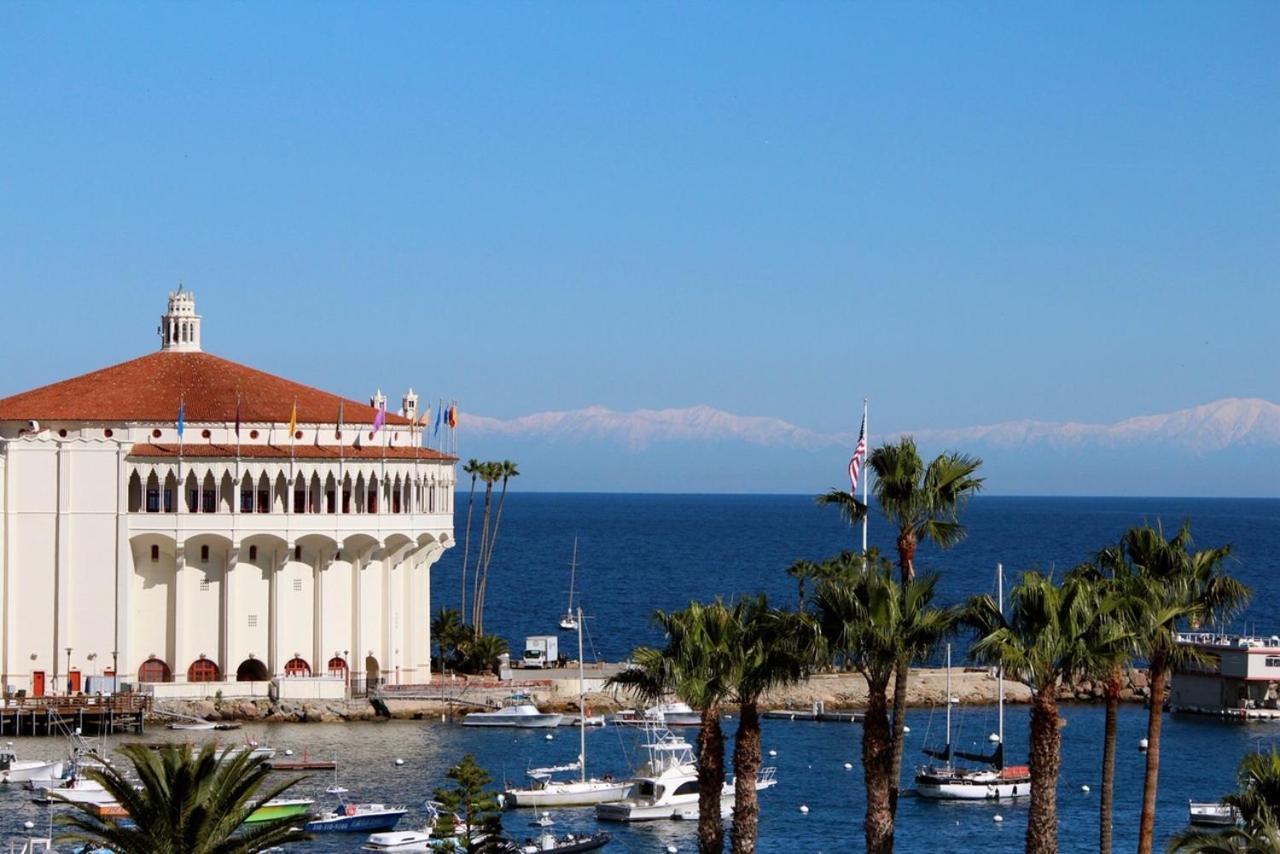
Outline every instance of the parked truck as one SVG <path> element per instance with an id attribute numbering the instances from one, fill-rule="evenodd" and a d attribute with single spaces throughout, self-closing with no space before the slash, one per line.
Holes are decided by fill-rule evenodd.
<path id="1" fill-rule="evenodd" d="M 556 666 L 559 657 L 558 644 L 558 637 L 554 635 L 527 636 L 522 660 L 524 668 L 550 668 Z"/>

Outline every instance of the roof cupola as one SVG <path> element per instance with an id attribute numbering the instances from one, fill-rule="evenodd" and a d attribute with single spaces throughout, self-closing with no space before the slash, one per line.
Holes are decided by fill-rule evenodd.
<path id="1" fill-rule="evenodd" d="M 201 317 L 195 312 L 195 298 L 192 292 L 185 291 L 180 283 L 178 290 L 169 294 L 167 311 L 162 317 L 160 326 L 158 331 L 162 340 L 161 351 L 188 352 L 201 352 L 200 333 Z"/>

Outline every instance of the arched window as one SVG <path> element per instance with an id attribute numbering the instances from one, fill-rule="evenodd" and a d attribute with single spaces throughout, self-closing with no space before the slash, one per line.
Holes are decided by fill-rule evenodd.
<path id="1" fill-rule="evenodd" d="M 266 667 L 261 660 L 254 658 L 248 658 L 241 663 L 237 669 L 236 677 L 237 681 L 266 681 L 270 678 Z"/>
<path id="2" fill-rule="evenodd" d="M 329 660 L 327 667 L 329 675 L 344 678 L 347 671 L 347 663 L 341 656 L 335 656 Z"/>
<path id="3" fill-rule="evenodd" d="M 137 676 L 139 682 L 151 683 L 168 682 L 172 680 L 171 670 L 164 661 L 152 656 L 140 665 Z"/>
<path id="4" fill-rule="evenodd" d="M 220 680 L 220 671 L 217 665 L 212 661 L 206 658 L 200 658 L 190 665 L 187 676 L 189 682 L 214 682 Z"/>
<path id="5" fill-rule="evenodd" d="M 308 663 L 301 658 L 295 656 L 286 663 L 284 670 L 286 677 L 309 677 L 311 674 L 311 669 Z"/>

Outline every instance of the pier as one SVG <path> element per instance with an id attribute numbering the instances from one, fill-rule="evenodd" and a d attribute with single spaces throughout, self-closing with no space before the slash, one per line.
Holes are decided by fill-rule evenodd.
<path id="1" fill-rule="evenodd" d="M 64 734 L 78 730 L 84 735 L 110 735 L 118 733 L 142 733 L 150 699 L 146 694 L 122 694 L 104 696 L 88 696 L 21 698 L 9 698 L 0 708 L 0 736 L 53 735 Z"/>

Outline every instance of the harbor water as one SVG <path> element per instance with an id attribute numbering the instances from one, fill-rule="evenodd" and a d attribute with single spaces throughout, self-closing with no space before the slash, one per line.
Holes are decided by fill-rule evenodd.
<path id="1" fill-rule="evenodd" d="M 855 534 L 806 496 L 728 496 L 515 495 L 509 496 L 490 576 L 488 626 L 518 647 L 525 635 L 551 633 L 566 605 L 572 537 L 578 536 L 579 583 L 591 641 L 588 655 L 617 661 L 637 643 L 658 641 L 648 617 L 654 608 L 678 608 L 690 600 L 762 591 L 780 603 L 794 604 L 798 590 L 784 570 L 796 558 L 818 559 L 854 544 Z M 1169 529 L 1189 517 L 1200 545 L 1233 544 L 1232 571 L 1254 588 L 1254 602 L 1236 627 L 1275 632 L 1280 500 L 977 498 L 964 514 L 971 537 L 950 552 L 921 551 L 923 569 L 943 572 L 940 597 L 948 602 L 991 589 L 995 562 L 1002 561 L 1011 575 L 1032 566 L 1063 571 L 1118 537 L 1128 525 L 1161 520 Z M 435 720 L 332 724 L 251 724 L 234 733 L 182 733 L 197 740 L 217 736 L 229 744 L 250 737 L 283 751 L 339 760 L 338 779 L 355 800 L 406 804 L 410 809 L 400 828 L 421 824 L 423 803 L 461 756 L 472 752 L 497 780 L 520 781 L 528 767 L 571 761 L 577 752 L 576 730 L 523 731 L 474 729 Z M 761 794 L 760 852 L 861 851 L 863 803 L 858 725 L 767 720 L 764 725 L 765 764 L 777 767 L 779 785 Z M 1280 737 L 1280 723 L 1236 724 L 1174 714 L 1165 722 L 1157 829 L 1163 839 L 1185 826 L 1188 799 L 1213 799 L 1233 789 L 1236 764 L 1244 753 Z M 900 851 L 1021 850 L 1026 803 L 938 803 L 907 797 L 900 803 L 897 838 Z M 1063 769 L 1058 802 L 1062 851 L 1096 851 L 1102 721 L 1100 706 L 1064 706 Z M 1145 711 L 1130 705 L 1120 715 L 1114 838 L 1118 851 L 1135 848 L 1143 758 L 1136 747 L 1145 730 Z M 633 826 L 609 825 L 616 839 L 607 851 L 695 851 L 693 822 L 664 821 Z M 0 833 L 7 840 L 46 829 L 52 810 L 31 803 L 31 793 L 17 786 L 0 787 Z M 590 732 L 591 772 L 624 775 L 636 759 L 637 732 L 607 727 Z M 910 715 L 907 764 L 923 761 L 921 748 L 942 742 L 943 710 L 917 709 Z M 963 708 L 955 722 L 957 745 L 981 750 L 996 727 L 993 707 Z M 457 604 L 462 545 L 458 545 L 433 570 L 433 607 Z M 1028 711 L 1015 705 L 1006 715 L 1007 753 L 1010 762 L 1025 761 Z M 332 805 L 333 772 L 311 771 L 298 790 L 323 807 Z M 58 738 L 22 738 L 14 744 L 23 759 L 56 755 L 66 747 Z M 552 811 L 559 831 L 595 829 L 590 809 Z M 364 837 L 334 835 L 298 848 L 310 851 L 356 851 Z M 515 836 L 533 835 L 529 811 L 507 812 L 506 825 Z M 888 552 L 893 536 L 882 519 L 872 518 L 871 541 Z M 460 541 L 466 526 L 466 493 L 458 501 L 457 529 Z M 151 727 L 146 740 L 166 740 L 177 734 Z"/>

